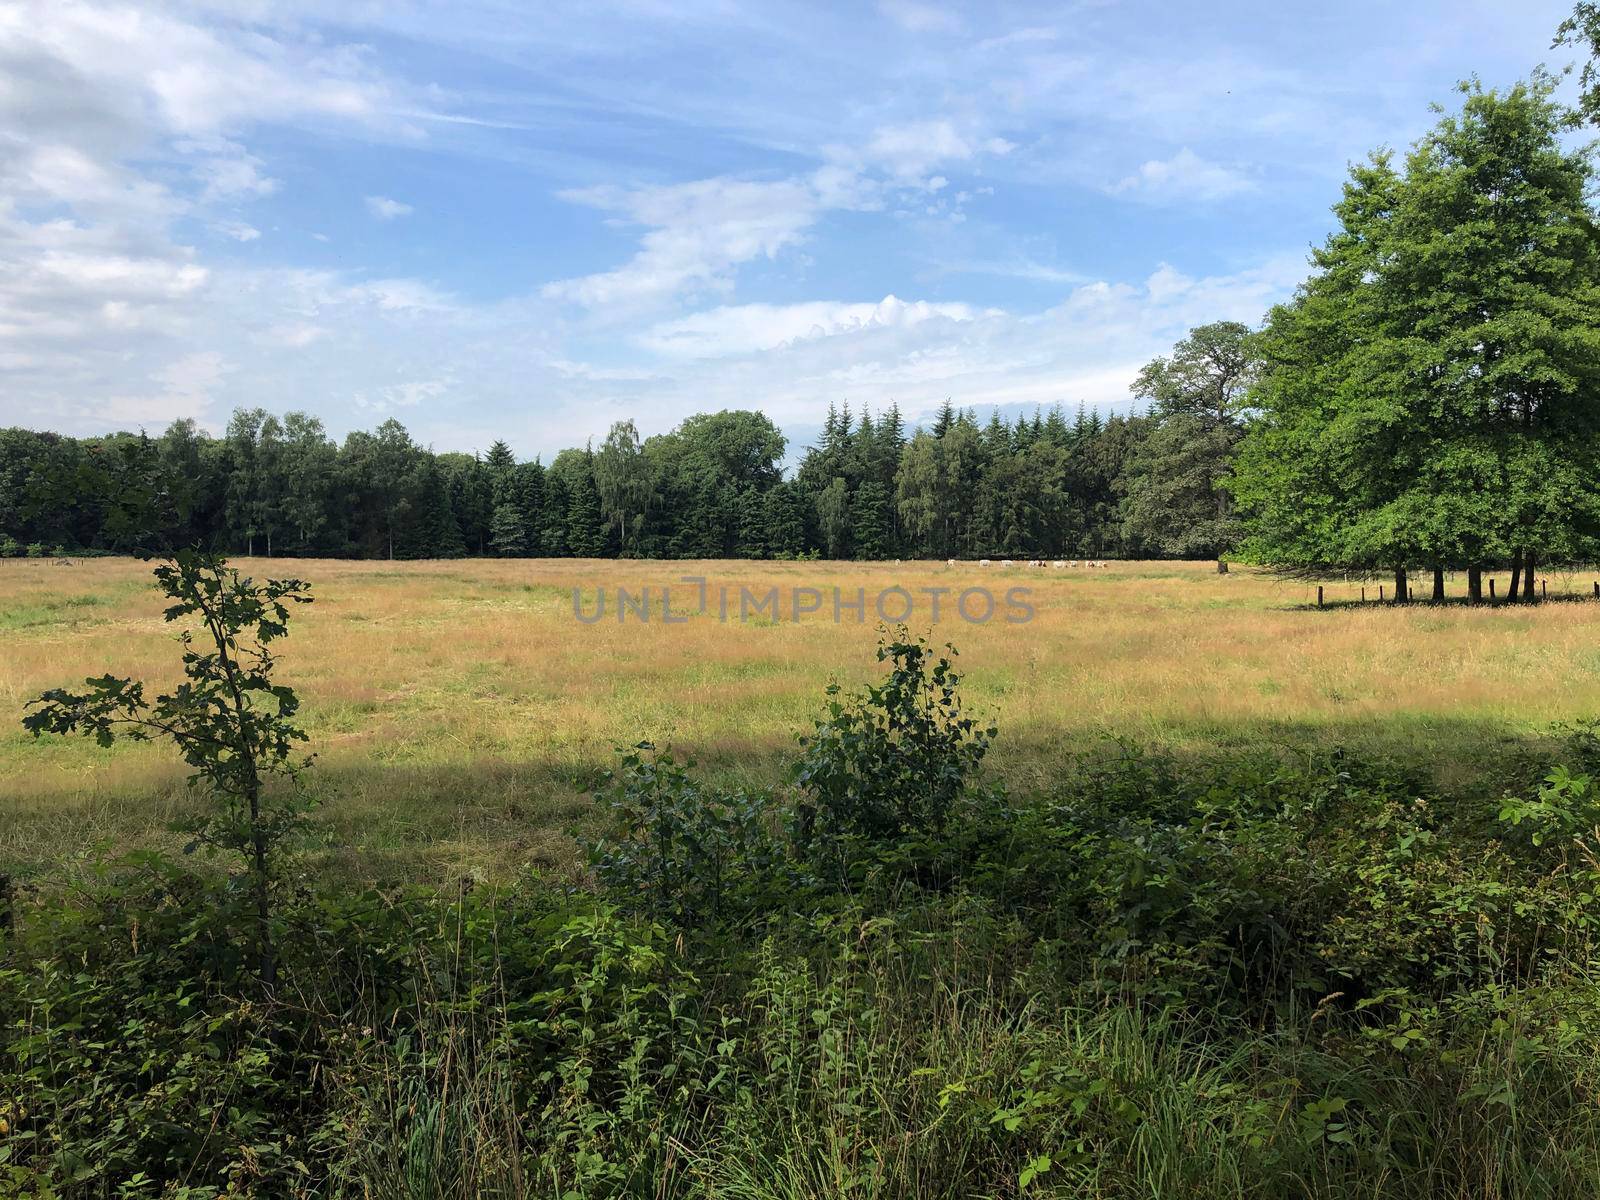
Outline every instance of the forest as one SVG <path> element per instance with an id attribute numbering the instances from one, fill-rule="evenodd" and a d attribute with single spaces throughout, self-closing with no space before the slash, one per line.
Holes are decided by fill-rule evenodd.
<path id="1" fill-rule="evenodd" d="M 600 445 L 560 451 L 549 463 L 518 461 L 503 440 L 481 456 L 435 452 L 416 444 L 396 419 L 333 443 L 314 416 L 238 411 L 221 439 L 209 437 L 185 420 L 155 437 L 131 434 L 81 440 L 15 429 L 0 431 L 0 545 L 9 553 L 133 549 L 134 536 L 118 523 L 118 501 L 150 485 L 176 500 L 161 536 L 173 545 L 212 544 L 238 554 L 415 559 L 473 556 L 556 557 L 794 558 L 811 553 L 837 558 L 929 557 L 1047 547 L 1124 555 L 1144 547 L 1138 530 L 1127 531 L 1120 507 L 1126 462 L 1152 422 L 1148 417 L 1101 416 L 1081 410 L 1068 422 L 1059 407 L 1010 425 L 997 414 L 981 426 L 973 412 L 947 408 L 931 431 L 907 430 L 895 406 L 875 416 L 831 406 L 820 445 L 807 449 L 793 480 L 783 478 L 784 435 L 765 415 L 741 410 L 691 416 L 670 433 L 640 440 L 631 421 L 619 422 Z M 60 502 L 42 501 L 62 479 L 72 483 Z"/>

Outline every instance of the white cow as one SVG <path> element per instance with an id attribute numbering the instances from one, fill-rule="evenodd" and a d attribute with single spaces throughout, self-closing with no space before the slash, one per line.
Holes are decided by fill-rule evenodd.
<path id="1" fill-rule="evenodd" d="M 981 568 L 988 568 L 991 564 L 991 560 L 986 558 L 979 560 L 978 565 Z"/>
<path id="2" fill-rule="evenodd" d="M 1054 560 L 1051 565 L 1055 569 L 1064 569 L 1067 565 L 1064 560 Z"/>
<path id="3" fill-rule="evenodd" d="M 1010 568 L 1014 566 L 1013 560 L 1006 559 L 1008 560 L 1002 560 L 1001 564 L 1002 568 Z"/>
<path id="4" fill-rule="evenodd" d="M 946 567 L 953 567 L 956 565 L 956 561 L 953 557 L 947 560 Z"/>

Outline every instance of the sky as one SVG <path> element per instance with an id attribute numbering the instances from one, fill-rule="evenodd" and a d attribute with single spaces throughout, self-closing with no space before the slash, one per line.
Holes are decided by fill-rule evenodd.
<path id="1" fill-rule="evenodd" d="M 832 401 L 924 417 L 948 397 L 960 406 L 1129 408 L 1133 375 L 1193 325 L 1223 318 L 1255 323 L 1303 279 L 1350 162 L 1417 138 L 1469 74 L 1498 87 L 1574 57 L 1549 43 L 1570 4 L 1466 0 L 1300 4 L 1243 2 L 735 3 L 730 0 L 459 0 L 445 5 L 383 0 L 327 5 L 228 0 L 130 5 L 0 0 L 0 423 L 85 435 L 193 420 L 217 433 L 237 406 L 312 412 L 337 436 L 394 417 L 435 450 L 481 451 L 502 437 L 525 459 L 601 437 L 620 418 L 649 436 L 700 410 L 760 408 L 801 443 Z"/>

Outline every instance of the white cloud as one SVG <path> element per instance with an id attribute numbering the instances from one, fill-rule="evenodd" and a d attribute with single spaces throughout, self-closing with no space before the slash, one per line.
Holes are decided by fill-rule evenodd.
<path id="1" fill-rule="evenodd" d="M 371 66 L 369 53 L 360 47 L 331 45 L 315 37 L 302 40 L 253 28 L 232 29 L 219 24 L 205 26 L 149 5 L 95 4 L 69 0 L 22 0 L 0 9 L 0 54 L 23 71 L 32 86 L 11 92 L 12 102 L 29 103 L 36 121 L 63 121 L 110 115 L 127 131 L 153 126 L 176 134 L 207 135 L 253 121 L 323 120 L 397 126 L 391 111 L 405 103 L 398 89 Z"/>
<path id="2" fill-rule="evenodd" d="M 618 214 L 627 222 L 649 227 L 633 260 L 614 270 L 548 284 L 541 291 L 546 298 L 573 302 L 590 307 L 635 305 L 662 300 L 684 290 L 727 288 L 731 283 L 731 268 L 756 258 L 771 259 L 800 240 L 822 210 L 817 191 L 802 179 L 768 182 L 715 178 L 683 184 L 629 189 L 602 187 L 566 192 L 563 198 Z"/>
<path id="3" fill-rule="evenodd" d="M 362 412 L 378 414 L 391 413 L 399 409 L 411 409 L 447 394 L 450 385 L 444 380 L 413 380 L 377 389 L 374 393 L 357 391 L 352 399 L 355 407 Z"/>
<path id="4" fill-rule="evenodd" d="M 303 322 L 295 322 L 274 327 L 266 333 L 263 340 L 268 343 L 296 349 L 306 347 L 327 336 L 329 332 L 325 327 Z"/>
<path id="5" fill-rule="evenodd" d="M 809 174 L 770 182 L 720 176 L 686 183 L 632 188 L 601 186 L 565 191 L 561 198 L 614 214 L 617 222 L 648 227 L 633 258 L 620 268 L 545 284 L 542 296 L 591 308 L 650 306 L 684 293 L 730 289 L 735 267 L 759 259 L 773 259 L 802 241 L 824 213 L 834 210 L 882 211 L 892 197 L 939 192 L 950 186 L 947 177 L 927 173 L 936 166 L 1007 154 L 1016 147 L 1002 138 L 962 131 L 951 121 L 937 120 L 880 127 L 863 146 L 829 146 L 829 160 Z M 962 219 L 961 207 L 973 196 L 991 188 L 960 192 L 956 198 L 894 211 Z"/>
<path id="6" fill-rule="evenodd" d="M 1202 159 L 1186 146 L 1168 160 L 1148 160 L 1133 174 L 1123 179 L 1112 188 L 1113 192 L 1130 194 L 1145 200 L 1161 203 L 1182 203 L 1188 201 L 1214 201 L 1254 189 L 1254 183 L 1239 171 Z"/>
<path id="7" fill-rule="evenodd" d="M 143 393 L 113 395 L 95 409 L 98 419 L 117 425 L 162 426 L 179 419 L 192 419 L 206 424 L 214 393 L 229 369 L 222 355 L 216 352 L 198 352 L 181 356 L 156 370 L 149 376 L 156 390 Z"/>
<path id="8" fill-rule="evenodd" d="M 1015 144 L 1003 138 L 961 128 L 950 119 L 932 119 L 880 126 L 862 146 L 853 150 L 834 147 L 832 154 L 838 159 L 883 169 L 898 184 L 936 189 L 948 182 L 938 176 L 926 178 L 934 168 L 954 164 L 964 164 L 983 156 L 1005 156 L 1016 148 Z"/>
<path id="9" fill-rule="evenodd" d="M 176 148 L 200 155 L 194 169 L 194 175 L 203 185 L 199 199 L 202 203 L 218 201 L 236 202 L 263 198 L 274 194 L 280 186 L 279 181 L 261 173 L 262 161 L 234 143 L 221 139 L 209 139 L 202 141 L 182 141 Z"/>
<path id="10" fill-rule="evenodd" d="M 653 326 L 640 339 L 641 346 L 670 357 L 709 358 L 778 349 L 801 340 L 864 332 L 889 327 L 909 327 L 938 318 L 950 321 L 971 321 L 981 312 L 965 303 L 904 302 L 891 294 L 877 304 L 824 301 L 784 305 L 757 304 L 723 306 Z"/>
<path id="11" fill-rule="evenodd" d="M 380 220 L 386 221 L 411 214 L 415 211 L 411 205 L 383 196 L 367 196 L 364 203 L 371 215 Z"/>
<path id="12" fill-rule="evenodd" d="M 259 239 L 261 235 L 260 230 L 243 222 L 235 221 L 224 221 L 213 224 L 212 229 L 221 236 L 225 236 L 240 242 L 249 242 Z"/>

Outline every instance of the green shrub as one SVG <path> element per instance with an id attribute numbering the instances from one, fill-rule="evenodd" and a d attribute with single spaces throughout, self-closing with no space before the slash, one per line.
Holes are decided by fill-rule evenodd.
<path id="1" fill-rule="evenodd" d="M 796 851 L 829 878 L 848 879 L 854 868 L 886 847 L 922 851 L 930 860 L 940 858 L 940 846 L 956 808 L 971 797 L 977 771 L 996 732 L 964 714 L 959 695 L 960 678 L 947 657 L 935 657 L 924 640 L 909 641 L 902 630 L 898 639 L 880 642 L 877 660 L 891 664 L 886 680 L 856 695 L 843 696 L 837 684 L 827 688 L 826 715 L 802 741 L 803 754 L 793 773 L 798 791 L 789 822 Z"/>
<path id="2" fill-rule="evenodd" d="M 586 846 L 594 876 L 621 904 L 682 928 L 694 929 L 745 916 L 778 899 L 781 891 L 775 879 L 784 852 L 772 834 L 770 797 L 710 788 L 694 780 L 688 772 L 693 763 L 679 764 L 670 753 L 644 741 L 623 756 L 619 773 L 607 778 L 608 788 L 595 795 L 610 817 L 603 835 Z"/>

